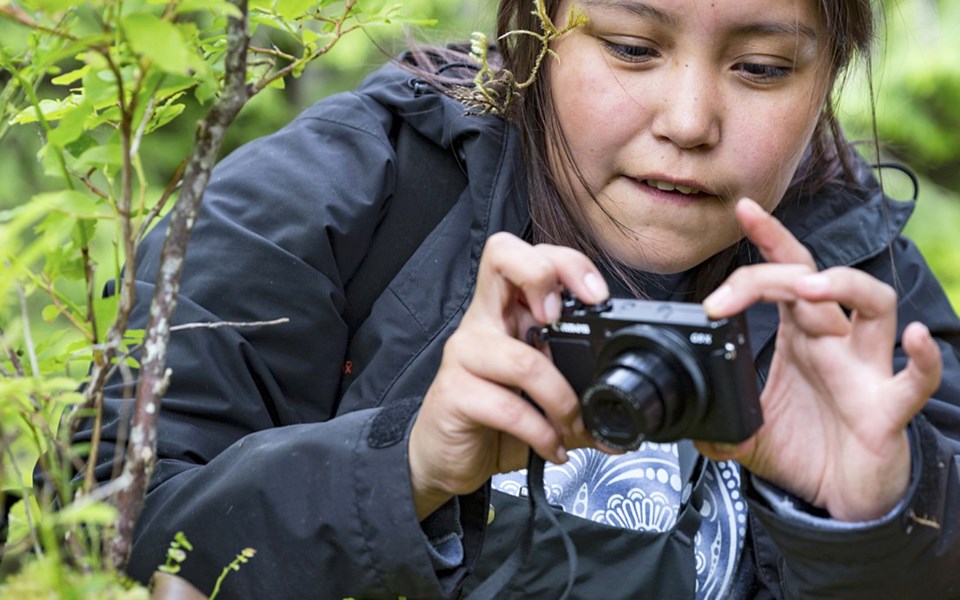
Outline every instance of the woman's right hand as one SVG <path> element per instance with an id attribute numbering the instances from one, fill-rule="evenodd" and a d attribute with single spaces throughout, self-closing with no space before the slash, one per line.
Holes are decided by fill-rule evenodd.
<path id="1" fill-rule="evenodd" d="M 524 342 L 528 328 L 554 322 L 561 316 L 561 289 L 568 289 L 587 304 L 606 300 L 610 292 L 598 270 L 585 255 L 568 248 L 545 245 L 533 246 L 510 234 L 498 233 L 488 239 L 481 257 L 474 296 L 457 330 L 446 343 L 440 368 L 426 394 L 409 438 L 409 467 L 417 515 L 422 520 L 454 496 L 474 492 L 494 474 L 524 468 L 530 447 L 543 458 L 558 463 L 566 462 L 566 449 L 595 445 L 581 422 L 577 395 L 555 367 L 546 352 Z M 521 397 L 523 391 L 537 406 Z"/>

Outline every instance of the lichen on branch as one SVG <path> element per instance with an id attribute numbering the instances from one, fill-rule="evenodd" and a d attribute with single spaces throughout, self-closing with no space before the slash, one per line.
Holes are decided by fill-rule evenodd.
<path id="1" fill-rule="evenodd" d="M 576 4 L 572 4 L 564 28 L 558 28 L 548 14 L 543 0 L 534 0 L 535 7 L 532 13 L 540 25 L 540 32 L 521 29 L 508 32 L 498 39 L 502 40 L 512 36 L 530 35 L 540 42 L 540 49 L 529 74 L 524 81 L 518 82 L 514 73 L 507 69 L 495 69 L 490 65 L 488 56 L 489 48 L 487 36 L 480 32 L 474 32 L 471 37 L 471 48 L 470 55 L 480 66 L 470 85 L 456 86 L 450 92 L 452 96 L 462 103 L 470 114 L 491 114 L 501 116 L 506 115 L 522 90 L 533 84 L 543 64 L 544 59 L 549 55 L 558 60 L 558 55 L 549 47 L 553 41 L 572 31 L 584 26 L 589 19 Z"/>

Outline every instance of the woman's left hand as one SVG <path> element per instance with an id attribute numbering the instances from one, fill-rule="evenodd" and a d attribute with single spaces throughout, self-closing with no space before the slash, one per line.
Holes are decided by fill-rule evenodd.
<path id="1" fill-rule="evenodd" d="M 749 199 L 738 202 L 736 214 L 748 237 L 758 248 L 768 263 L 740 268 L 703 303 L 711 318 L 723 318 L 742 311 L 757 301 L 778 303 L 780 322 L 770 372 L 761 397 L 764 424 L 752 438 L 736 446 L 698 442 L 699 451 L 716 460 L 736 459 L 753 473 L 829 512 L 834 519 L 850 521 L 871 520 L 885 515 L 905 497 L 910 480 L 910 451 L 905 427 L 939 386 L 942 364 L 938 346 L 924 325 L 912 322 L 903 333 L 901 343 L 910 361 L 902 372 L 893 374 L 893 351 L 896 340 L 897 297 L 893 288 L 857 269 L 836 267 L 818 273 L 810 252 L 775 218 Z"/>

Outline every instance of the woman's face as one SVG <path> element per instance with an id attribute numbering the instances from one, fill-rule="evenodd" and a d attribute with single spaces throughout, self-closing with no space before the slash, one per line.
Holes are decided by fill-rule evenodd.
<path id="1" fill-rule="evenodd" d="M 821 24 L 813 0 L 574 0 L 589 18 L 587 25 L 560 38 L 553 46 L 560 60 L 547 60 L 550 90 L 558 119 L 580 172 L 595 193 L 599 207 L 569 168 L 559 167 L 561 182 L 566 176 L 599 246 L 630 267 L 659 274 L 687 270 L 742 238 L 733 210 L 736 200 L 749 196 L 770 211 L 779 203 L 809 143 L 829 86 L 830 74 Z M 563 0 L 557 14 L 566 18 L 573 0 Z M 555 147 L 551 152 L 553 165 L 566 164 Z"/>

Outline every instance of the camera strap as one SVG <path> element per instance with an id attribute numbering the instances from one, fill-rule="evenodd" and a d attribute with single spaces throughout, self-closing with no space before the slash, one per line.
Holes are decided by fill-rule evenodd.
<path id="1" fill-rule="evenodd" d="M 468 596 L 466 600 L 494 600 L 526 561 L 532 548 L 536 528 L 535 523 L 538 511 L 546 518 L 554 529 L 560 532 L 567 558 L 567 579 L 566 586 L 560 600 L 566 600 L 571 594 L 577 570 L 577 555 L 575 546 L 567 533 L 561 526 L 546 499 L 543 479 L 544 471 L 544 460 L 532 450 L 529 453 L 527 473 L 527 485 L 530 510 L 525 529 L 522 533 L 518 544 L 496 570 L 492 573 Z"/>

